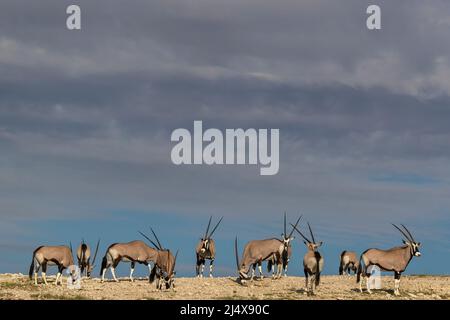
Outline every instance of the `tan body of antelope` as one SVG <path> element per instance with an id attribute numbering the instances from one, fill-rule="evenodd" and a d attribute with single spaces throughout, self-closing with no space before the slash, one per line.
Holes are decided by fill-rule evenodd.
<path id="1" fill-rule="evenodd" d="M 205 234 L 200 240 L 196 247 L 196 273 L 197 277 L 203 277 L 204 268 L 206 260 L 210 260 L 209 271 L 209 276 L 213 278 L 213 266 L 215 258 L 216 252 L 215 242 L 212 238 L 213 234 L 219 225 L 223 218 L 223 216 L 209 234 L 208 234 L 212 218 L 211 216 L 208 224 Z"/>
<path id="2" fill-rule="evenodd" d="M 282 257 L 284 253 L 288 248 L 292 238 L 293 229 L 289 235 L 283 234 L 283 238 L 281 240 L 276 238 L 261 240 L 253 240 L 247 243 L 244 249 L 241 262 L 239 262 L 237 243 L 237 236 L 235 240 L 235 250 L 236 260 L 240 282 L 244 284 L 246 280 L 252 279 L 247 275 L 253 265 L 258 265 L 261 279 L 263 278 L 262 269 L 262 262 L 272 258 L 277 264 L 277 268 L 276 277 L 280 277 L 282 272 L 281 270 L 282 266 Z M 296 227 L 301 218 L 300 216 L 295 225 Z"/>
<path id="3" fill-rule="evenodd" d="M 311 237 L 311 241 L 305 236 L 295 227 L 294 228 L 302 237 L 307 248 L 307 252 L 304 256 L 303 261 L 303 266 L 305 278 L 305 290 L 308 295 L 315 295 L 315 289 L 320 283 L 320 276 L 323 269 L 324 264 L 324 260 L 318 249 L 324 242 L 316 242 L 311 228 L 308 222 L 308 226 Z"/>
<path id="4" fill-rule="evenodd" d="M 406 227 L 402 224 L 403 230 L 394 224 L 393 226 L 398 229 L 407 240 L 403 240 L 404 245 L 386 250 L 376 249 L 369 249 L 362 253 L 360 259 L 360 264 L 357 273 L 357 283 L 359 283 L 359 288 L 362 293 L 362 282 L 360 281 L 361 273 L 366 279 L 366 285 L 368 293 L 371 293 L 369 282 L 370 273 L 367 272 L 368 267 L 373 266 L 377 266 L 384 271 L 394 271 L 394 295 L 400 295 L 399 289 L 401 274 L 404 272 L 412 258 L 421 256 L 419 249 L 421 243 L 415 241 L 412 235 Z"/>
<path id="5" fill-rule="evenodd" d="M 344 250 L 340 255 L 339 275 L 347 274 L 351 274 L 350 273 L 352 270 L 354 274 L 356 274 L 359 264 L 359 260 L 356 253 L 353 251 L 348 251 Z"/>
<path id="6" fill-rule="evenodd" d="M 91 254 L 90 246 L 83 241 L 85 240 L 82 240 L 81 244 L 78 246 L 77 251 L 77 255 L 78 265 L 80 269 L 81 273 L 82 276 L 84 272 L 85 274 L 89 279 L 95 266 L 95 262 L 97 254 L 100 241 L 101 240 L 98 240 L 92 263 L 90 262 Z"/>
<path id="7" fill-rule="evenodd" d="M 36 286 L 38 283 L 38 273 L 41 268 L 41 275 L 45 285 L 49 284 L 48 283 L 46 278 L 47 266 L 51 265 L 55 265 L 59 268 L 56 277 L 55 285 L 58 285 L 58 281 L 62 284 L 62 273 L 65 269 L 74 264 L 72 253 L 71 249 L 66 246 L 41 246 L 34 250 L 31 264 L 29 270 L 29 276 L 31 281 L 33 273 L 34 271 L 34 282 Z"/>
<path id="8" fill-rule="evenodd" d="M 130 273 L 129 277 L 131 282 L 133 279 L 133 274 L 136 263 L 147 265 L 150 275 L 151 269 L 151 263 L 155 262 L 159 253 L 156 249 L 152 248 L 142 241 L 137 240 L 126 243 L 116 243 L 109 246 L 103 259 L 100 273 L 102 282 L 104 281 L 106 272 L 109 267 L 111 271 L 114 281 L 118 282 L 115 272 L 117 265 L 122 261 L 131 263 Z"/>

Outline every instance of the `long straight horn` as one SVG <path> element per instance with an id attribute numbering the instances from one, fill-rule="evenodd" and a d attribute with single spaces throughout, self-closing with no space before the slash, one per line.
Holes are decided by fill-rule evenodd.
<path id="1" fill-rule="evenodd" d="M 292 224 L 291 225 L 295 231 L 297 231 L 303 239 L 309 243 L 311 243 L 311 241 L 298 230 L 297 227 Z"/>
<path id="2" fill-rule="evenodd" d="M 302 214 L 298 219 L 295 225 L 293 225 L 293 228 L 290 233 L 288 237 L 287 238 L 287 239 L 291 238 L 292 235 L 298 224 L 302 217 Z"/>
<path id="3" fill-rule="evenodd" d="M 211 238 L 216 229 L 217 229 L 223 218 L 223 215 L 221 218 L 214 228 L 211 232 L 207 237 L 208 239 Z"/>
<path id="4" fill-rule="evenodd" d="M 99 239 L 96 246 L 94 257 L 92 263 L 92 265 L 95 265 L 95 262 L 99 247 L 100 241 L 100 239 Z"/>
<path id="5" fill-rule="evenodd" d="M 206 229 L 205 234 L 203 239 L 207 239 L 210 226 L 212 220 L 212 216 L 210 216 L 208 224 Z"/>
<path id="6" fill-rule="evenodd" d="M 287 230 L 286 225 L 286 210 L 284 213 L 284 233 L 283 233 L 286 238 L 287 231 L 286 228 Z"/>
<path id="7" fill-rule="evenodd" d="M 308 225 L 309 231 L 313 241 L 313 243 L 315 243 L 315 239 L 311 228 L 309 222 L 307 223 Z"/>
<path id="8" fill-rule="evenodd" d="M 401 232 L 401 233 L 408 241 L 413 242 L 413 240 L 409 238 L 409 237 L 404 231 L 394 224 L 392 222 L 392 224 L 395 228 Z"/>
<path id="9" fill-rule="evenodd" d="M 175 268 L 177 258 L 178 252 L 178 251 L 177 249 L 176 255 L 175 255 L 173 264 L 171 270 L 170 275 L 173 275 Z"/>
<path id="10" fill-rule="evenodd" d="M 405 230 L 408 234 L 413 242 L 416 242 L 414 238 L 407 228 L 406 227 L 405 225 L 401 224 L 401 225 Z"/>
<path id="11" fill-rule="evenodd" d="M 141 235 L 147 239 L 156 249 L 158 249 L 158 245 L 152 240 L 143 233 L 140 231 L 138 231 Z"/>
<path id="12" fill-rule="evenodd" d="M 238 240 L 236 236 L 235 241 L 235 252 L 236 264 L 238 272 L 239 272 L 239 267 L 240 263 L 239 265 L 238 249 Z"/>
<path id="13" fill-rule="evenodd" d="M 162 250 L 163 250 L 163 248 L 157 236 L 156 235 L 156 234 L 152 228 L 150 228 L 159 246 L 159 249 Z"/>

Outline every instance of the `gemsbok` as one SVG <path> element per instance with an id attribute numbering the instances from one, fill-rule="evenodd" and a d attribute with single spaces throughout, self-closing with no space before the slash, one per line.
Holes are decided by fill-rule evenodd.
<path id="1" fill-rule="evenodd" d="M 354 251 L 350 251 L 344 250 L 340 255 L 339 275 L 347 274 L 350 275 L 351 270 L 356 275 L 357 270 L 359 265 L 359 261 L 357 255 Z"/>
<path id="2" fill-rule="evenodd" d="M 419 248 L 422 244 L 420 242 L 416 242 L 409 230 L 402 224 L 403 230 L 394 224 L 391 224 L 407 239 L 403 241 L 404 245 L 385 250 L 372 248 L 367 250 L 362 253 L 359 262 L 360 263 L 357 272 L 357 282 L 359 285 L 360 292 L 362 292 L 362 282 L 360 281 L 361 273 L 366 279 L 366 285 L 368 294 L 372 293 L 370 289 L 369 280 L 370 275 L 366 270 L 371 266 L 378 266 L 383 271 L 394 271 L 394 295 L 400 295 L 399 288 L 401 275 L 405 270 L 413 257 L 420 257 L 421 255 Z"/>
<path id="3" fill-rule="evenodd" d="M 136 263 L 143 264 L 147 266 L 149 270 L 149 275 L 151 272 L 151 263 L 155 263 L 158 255 L 158 250 L 155 249 L 149 246 L 141 240 L 135 240 L 127 243 L 115 243 L 109 246 L 104 257 L 103 257 L 100 274 L 102 283 L 105 279 L 105 275 L 108 268 L 111 268 L 111 271 L 114 281 L 118 282 L 115 272 L 115 270 L 120 261 L 127 262 L 131 262 L 129 279 L 133 283 L 133 274 Z"/>
<path id="4" fill-rule="evenodd" d="M 62 246 L 41 246 L 35 249 L 33 253 L 32 260 L 29 270 L 29 276 L 31 281 L 34 270 L 34 284 L 37 285 L 38 283 L 38 272 L 41 268 L 41 275 L 45 285 L 49 285 L 46 278 L 47 266 L 50 265 L 55 265 L 59 268 L 56 277 L 55 285 L 58 285 L 59 279 L 62 286 L 62 272 L 67 268 L 75 264 L 74 262 L 71 249 L 69 247 L 60 245 Z M 72 268 L 71 273 L 76 272 Z"/>
<path id="5" fill-rule="evenodd" d="M 244 284 L 246 281 L 252 279 L 248 276 L 251 266 L 258 264 L 261 279 L 263 278 L 262 269 L 262 262 L 273 258 L 277 265 L 277 276 L 281 275 L 282 261 L 282 256 L 287 249 L 290 243 L 293 239 L 292 235 L 294 228 L 288 236 L 283 236 L 283 239 L 274 238 L 262 240 L 253 240 L 247 243 L 244 249 L 241 261 L 239 263 L 237 236 L 235 240 L 235 249 L 236 261 L 239 277 L 240 284 Z M 301 219 L 301 215 L 295 225 L 296 227 Z"/>
<path id="6" fill-rule="evenodd" d="M 149 282 L 152 283 L 156 280 L 156 288 L 160 290 L 165 286 L 165 289 L 175 288 L 175 283 L 174 279 L 176 274 L 175 269 L 178 250 L 174 257 L 169 249 L 165 249 L 161 244 L 156 234 L 152 228 L 150 228 L 155 239 L 157 243 L 156 245 L 150 238 L 143 234 L 142 235 L 154 245 L 158 249 L 156 259 L 153 267 L 150 274 L 149 278 Z"/>
<path id="7" fill-rule="evenodd" d="M 294 225 L 294 228 L 300 235 L 305 241 L 304 242 L 307 247 L 307 252 L 304 256 L 303 261 L 303 265 L 305 277 L 305 290 L 308 295 L 315 295 L 314 289 L 319 286 L 320 282 L 320 276 L 323 269 L 324 261 L 323 256 L 318 252 L 318 248 L 324 243 L 321 241 L 316 243 L 316 241 L 309 223 L 308 221 L 308 226 L 311 237 L 311 240 L 304 236 Z"/>
<path id="8" fill-rule="evenodd" d="M 85 240 L 82 240 L 81 244 L 78 246 L 77 251 L 77 255 L 78 265 L 80 269 L 81 275 L 85 272 L 86 277 L 90 278 L 92 272 L 95 267 L 95 262 L 98 251 L 100 240 L 98 240 L 93 258 L 92 263 L 90 262 L 91 254 L 90 246 L 83 241 Z"/>
<path id="9" fill-rule="evenodd" d="M 210 260 L 209 271 L 209 276 L 213 278 L 213 265 L 215 258 L 216 250 L 215 246 L 215 242 L 212 238 L 212 236 L 224 217 L 221 218 L 211 232 L 208 234 L 212 218 L 211 216 L 208 223 L 205 234 L 200 240 L 196 247 L 196 273 L 197 277 L 203 277 L 205 262 L 206 260 Z"/>

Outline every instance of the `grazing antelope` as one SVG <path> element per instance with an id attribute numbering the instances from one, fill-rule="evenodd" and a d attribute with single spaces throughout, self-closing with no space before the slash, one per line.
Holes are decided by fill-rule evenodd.
<path id="1" fill-rule="evenodd" d="M 223 218 L 223 216 L 219 221 L 210 233 L 208 234 L 212 218 L 211 216 L 208 223 L 204 237 L 200 239 L 200 240 L 196 247 L 196 273 L 197 277 L 203 277 L 204 268 L 206 259 L 210 260 L 209 272 L 209 276 L 213 278 L 213 262 L 214 264 L 216 250 L 215 249 L 215 242 L 212 238 L 213 234 L 221 222 Z"/>
<path id="2" fill-rule="evenodd" d="M 403 241 L 404 245 L 385 250 L 377 249 L 369 249 L 362 253 L 360 258 L 359 265 L 357 272 L 357 283 L 359 283 L 360 292 L 362 292 L 362 283 L 360 279 L 362 273 L 364 278 L 366 275 L 366 285 L 368 293 L 371 293 L 368 279 L 370 275 L 367 271 L 368 267 L 373 265 L 377 266 L 384 271 L 393 271 L 395 280 L 394 289 L 394 294 L 399 295 L 400 278 L 403 271 L 404 272 L 411 260 L 414 256 L 418 257 L 422 256 L 419 250 L 421 243 L 415 241 L 412 235 L 406 227 L 402 224 L 403 230 L 394 224 L 391 224 L 407 239 Z"/>
<path id="3" fill-rule="evenodd" d="M 281 269 L 282 265 L 281 260 L 283 253 L 288 248 L 289 244 L 293 239 L 292 237 L 293 229 L 287 238 L 285 235 L 282 240 L 276 238 L 261 240 L 253 240 L 247 243 L 244 249 L 241 263 L 239 262 L 237 242 L 237 236 L 235 240 L 235 249 L 236 261 L 240 282 L 244 284 L 246 280 L 249 280 L 248 273 L 250 269 L 253 265 L 258 264 L 261 279 L 263 278 L 262 269 L 262 261 L 268 260 L 274 256 L 277 263 L 277 275 L 281 275 Z M 296 227 L 301 219 L 301 215 L 295 225 Z"/>
<path id="4" fill-rule="evenodd" d="M 176 273 L 175 268 L 178 251 L 174 257 L 169 249 L 164 249 L 155 233 L 152 228 L 150 228 L 157 243 L 156 245 L 150 238 L 143 234 L 142 235 L 151 242 L 154 246 L 158 248 L 155 262 L 150 274 L 149 278 L 149 282 L 152 283 L 156 280 L 156 289 L 162 290 L 164 285 L 166 289 L 175 288 L 175 284 L 174 279 Z"/>
<path id="5" fill-rule="evenodd" d="M 308 295 L 314 295 L 315 287 L 319 286 L 320 282 L 320 275 L 323 269 L 324 259 L 318 251 L 318 248 L 324 243 L 321 241 L 316 243 L 311 227 L 308 221 L 308 226 L 311 237 L 311 241 L 306 237 L 294 226 L 294 229 L 301 235 L 308 250 L 303 259 L 303 265 L 305 277 L 305 289 Z"/>
<path id="6" fill-rule="evenodd" d="M 350 275 L 351 270 L 352 270 L 356 276 L 356 274 L 359 264 L 359 259 L 358 261 L 357 254 L 353 251 L 348 251 L 344 250 L 340 255 L 339 275 L 348 274 Z"/>
<path id="7" fill-rule="evenodd" d="M 115 272 L 115 269 L 120 261 L 127 262 L 131 262 L 129 279 L 133 283 L 133 274 L 136 263 L 147 265 L 150 275 L 151 269 L 151 263 L 153 263 L 157 260 L 158 251 L 139 240 L 135 240 L 127 243 L 115 243 L 109 246 L 104 257 L 103 257 L 100 274 L 102 283 L 104 281 L 106 272 L 109 267 L 111 271 L 114 281 L 118 282 Z"/>
<path id="8" fill-rule="evenodd" d="M 90 261 L 91 255 L 91 251 L 89 245 L 84 242 L 84 240 L 82 240 L 82 241 L 78 248 L 77 249 L 77 255 L 78 265 L 80 269 L 81 273 L 81 276 L 85 271 L 86 273 L 86 277 L 90 278 L 92 272 L 95 266 L 95 262 L 99 246 L 100 240 L 98 240 L 92 263 L 91 265 Z"/>
<path id="9" fill-rule="evenodd" d="M 55 285 L 58 285 L 59 279 L 62 286 L 62 273 L 65 269 L 74 264 L 72 253 L 71 249 L 66 246 L 41 246 L 34 250 L 31 264 L 29 270 L 29 276 L 31 281 L 32 275 L 34 270 L 34 284 L 37 285 L 38 276 L 38 272 L 41 267 L 41 275 L 45 285 L 49 285 L 46 278 L 47 265 L 57 265 L 58 271 L 56 278 Z M 75 272 L 71 269 L 71 273 Z"/>

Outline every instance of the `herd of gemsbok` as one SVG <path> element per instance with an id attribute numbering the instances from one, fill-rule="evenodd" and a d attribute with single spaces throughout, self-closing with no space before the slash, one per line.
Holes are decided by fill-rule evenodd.
<path id="1" fill-rule="evenodd" d="M 284 231 L 280 238 L 272 238 L 248 241 L 239 260 L 237 236 L 235 240 L 235 252 L 238 276 L 237 283 L 244 285 L 246 281 L 253 280 L 256 275 L 256 266 L 258 266 L 260 278 L 263 278 L 262 262 L 267 261 L 267 270 L 272 272 L 272 278 L 277 279 L 287 275 L 288 266 L 292 252 L 292 243 L 294 230 L 303 238 L 306 249 L 303 259 L 303 269 L 305 277 L 305 292 L 309 295 L 314 295 L 316 287 L 320 285 L 320 276 L 324 266 L 324 259 L 319 249 L 324 242 L 316 240 L 310 224 L 307 222 L 309 238 L 300 230 L 299 225 L 302 215 L 298 218 L 295 224 L 289 224 L 292 228 L 288 234 L 287 229 L 287 221 L 285 212 L 284 217 Z M 106 270 L 110 269 L 114 281 L 119 281 L 116 276 L 115 270 L 119 262 L 130 262 L 130 281 L 133 282 L 133 274 L 136 263 L 146 265 L 149 270 L 149 283 L 155 283 L 158 289 L 169 289 L 175 287 L 175 270 L 178 251 L 173 255 L 172 251 L 162 245 L 154 230 L 150 228 L 153 239 L 142 232 L 138 231 L 149 243 L 139 240 L 123 243 L 113 243 L 107 249 L 102 261 L 100 270 L 101 282 L 105 280 Z M 349 274 L 352 270 L 356 277 L 361 293 L 362 287 L 361 275 L 366 281 L 367 292 L 371 293 L 369 278 L 372 274 L 367 270 L 372 266 L 377 266 L 380 270 L 394 272 L 395 285 L 393 294 L 400 295 L 399 288 L 401 274 L 405 271 L 412 258 L 421 256 L 419 249 L 422 243 L 416 241 L 409 230 L 402 223 L 400 227 L 392 224 L 404 237 L 403 244 L 386 250 L 373 248 L 368 249 L 361 254 L 359 260 L 355 252 L 346 250 L 342 251 L 339 261 L 339 274 Z M 48 284 L 46 275 L 48 265 L 56 265 L 58 269 L 55 284 L 62 284 L 62 271 L 68 269 L 70 275 L 74 275 L 77 266 L 85 277 L 90 278 L 95 266 L 100 240 L 97 244 L 91 261 L 91 248 L 83 239 L 76 251 L 77 265 L 74 261 L 72 246 L 40 246 L 34 250 L 28 276 L 32 279 L 34 273 L 34 284 L 38 286 L 38 273 L 40 269 L 44 285 Z M 205 233 L 200 239 L 195 249 L 196 263 L 195 268 L 197 277 L 203 277 L 206 260 L 209 260 L 209 276 L 213 278 L 213 265 L 216 255 L 216 244 L 212 237 L 222 221 L 222 216 L 210 233 L 212 217 L 210 217 Z"/>

